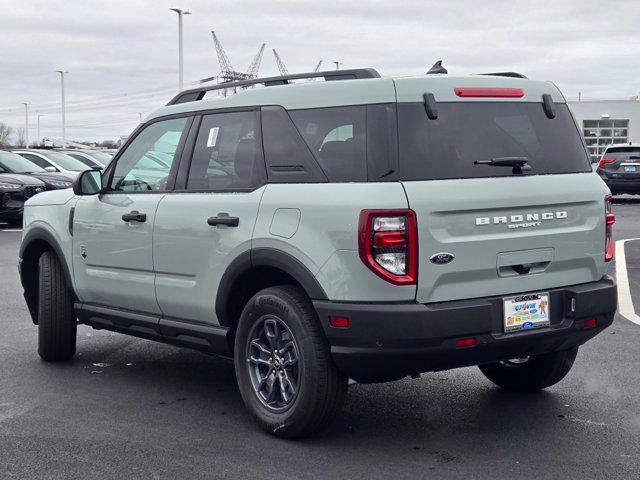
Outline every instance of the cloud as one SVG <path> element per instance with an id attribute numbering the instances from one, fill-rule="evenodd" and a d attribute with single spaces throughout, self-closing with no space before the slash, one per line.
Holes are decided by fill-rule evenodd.
<path id="1" fill-rule="evenodd" d="M 424 73 L 432 63 L 441 58 L 451 73 L 473 73 L 502 70 L 518 70 L 532 78 L 553 80 L 569 98 L 577 96 L 578 91 L 590 98 L 623 98 L 638 94 L 640 39 L 637 28 L 640 20 L 640 3 L 622 0 L 609 4 L 593 0 L 537 1 L 400 1 L 272 1 L 64 0 L 4 0 L 2 19 L 3 54 L 0 59 L 0 120 L 19 126 L 24 120 L 23 102 L 29 102 L 42 113 L 42 135 L 60 137 L 60 87 L 56 69 L 67 69 L 68 137 L 80 139 L 106 139 L 129 133 L 136 125 L 139 113 L 146 114 L 165 103 L 175 92 L 177 81 L 177 18 L 169 7 L 189 8 L 194 14 L 185 17 L 185 81 L 193 81 L 216 74 L 219 70 L 210 30 L 217 32 L 236 70 L 245 70 L 262 42 L 268 43 L 260 73 L 266 75 L 278 73 L 270 49 L 277 48 L 291 72 L 310 70 L 322 58 L 327 69 L 338 59 L 344 68 L 374 66 L 384 75 Z M 79 103 L 85 99 L 103 98 L 97 104 Z M 153 98 L 140 94 L 146 91 L 157 92 Z M 35 138 L 35 113 L 31 131 L 31 138 Z"/>

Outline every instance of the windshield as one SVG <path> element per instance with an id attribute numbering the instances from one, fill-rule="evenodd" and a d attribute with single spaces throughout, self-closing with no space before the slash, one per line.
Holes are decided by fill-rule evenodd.
<path id="1" fill-rule="evenodd" d="M 437 104 L 438 116 L 435 120 L 428 119 L 423 103 L 398 103 L 400 153 L 400 172 L 402 180 L 421 180 L 510 176 L 514 174 L 512 166 L 499 166 L 488 164 L 492 160 L 515 158 L 525 159 L 531 169 L 526 169 L 526 174 L 561 174 L 591 171 L 591 166 L 577 128 L 566 104 L 555 104 L 556 117 L 551 119 L 546 116 L 541 103 L 509 102 L 441 102 Z"/>
<path id="2" fill-rule="evenodd" d="M 640 147 L 609 147 L 603 157 L 612 158 L 616 160 L 627 160 L 632 158 L 636 159 L 640 159 Z"/>
<path id="3" fill-rule="evenodd" d="M 45 170 L 29 160 L 17 154 L 9 152 L 0 152 L 0 165 L 7 171 L 13 173 L 22 173 L 45 172 Z"/>
<path id="4" fill-rule="evenodd" d="M 58 152 L 52 151 L 39 151 L 40 154 L 43 155 L 61 167 L 66 170 L 75 171 L 82 171 L 90 169 L 88 166 L 76 159 L 66 154 Z"/>
<path id="5" fill-rule="evenodd" d="M 89 152 L 84 152 L 86 153 L 104 165 L 105 165 L 112 159 L 112 155 L 107 154 L 107 153 L 96 151 L 87 151 Z"/>

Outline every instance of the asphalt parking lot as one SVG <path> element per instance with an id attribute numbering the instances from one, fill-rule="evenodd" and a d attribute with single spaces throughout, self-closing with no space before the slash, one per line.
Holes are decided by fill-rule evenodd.
<path id="1" fill-rule="evenodd" d="M 334 424 L 322 434 L 304 441 L 283 441 L 259 431 L 245 411 L 236 387 L 232 363 L 195 352 L 80 326 L 78 333 L 78 353 L 73 363 L 44 364 L 36 354 L 37 333 L 23 301 L 15 263 L 21 232 L 0 227 L 0 288 L 2 332 L 0 336 L 0 478 L 120 479 L 227 478 L 248 479 L 347 478 L 368 479 L 441 478 L 495 479 L 640 478 L 640 325 L 617 315 L 614 325 L 582 348 L 573 369 L 563 382 L 539 394 L 523 395 L 503 392 L 487 381 L 475 367 L 424 375 L 418 379 L 378 385 L 351 385 L 346 408 Z M 640 198 L 624 197 L 614 202 L 616 240 L 640 238 Z M 631 309 L 640 313 L 640 239 L 624 244 L 625 267 L 629 285 Z"/>

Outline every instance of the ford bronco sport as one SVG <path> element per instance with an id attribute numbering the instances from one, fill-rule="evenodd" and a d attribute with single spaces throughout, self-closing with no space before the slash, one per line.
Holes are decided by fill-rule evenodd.
<path id="1" fill-rule="evenodd" d="M 510 73 L 457 77 L 444 74 L 407 78 L 381 78 L 375 70 L 364 69 L 273 77 L 183 91 L 138 127 L 105 170 L 82 172 L 71 189 L 42 193 L 27 202 L 19 261 L 26 302 L 39 331 L 38 353 L 46 361 L 70 360 L 75 352 L 77 323 L 234 358 L 239 391 L 247 407 L 264 429 L 283 437 L 303 437 L 328 424 L 340 409 L 350 378 L 358 382 L 386 382 L 431 371 L 476 365 L 496 385 L 516 391 L 534 391 L 556 384 L 570 371 L 579 347 L 612 323 L 616 306 L 616 286 L 606 272 L 613 253 L 609 191 L 597 173 L 593 172 L 580 133 L 561 93 L 554 85 Z M 208 92 L 223 88 L 238 89 L 235 95 L 204 98 Z M 324 77 L 325 82 L 297 82 L 306 77 Z"/>

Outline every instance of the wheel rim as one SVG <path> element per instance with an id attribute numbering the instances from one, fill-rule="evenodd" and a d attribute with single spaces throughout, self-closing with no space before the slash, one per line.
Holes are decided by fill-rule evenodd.
<path id="1" fill-rule="evenodd" d="M 270 410 L 276 412 L 281 412 L 289 408 L 294 402 L 297 397 L 300 385 L 299 378 L 299 350 L 296 340 L 288 326 L 279 318 L 273 315 L 266 315 L 259 318 L 254 324 L 248 337 L 245 352 L 246 363 L 254 393 L 263 405 Z"/>

